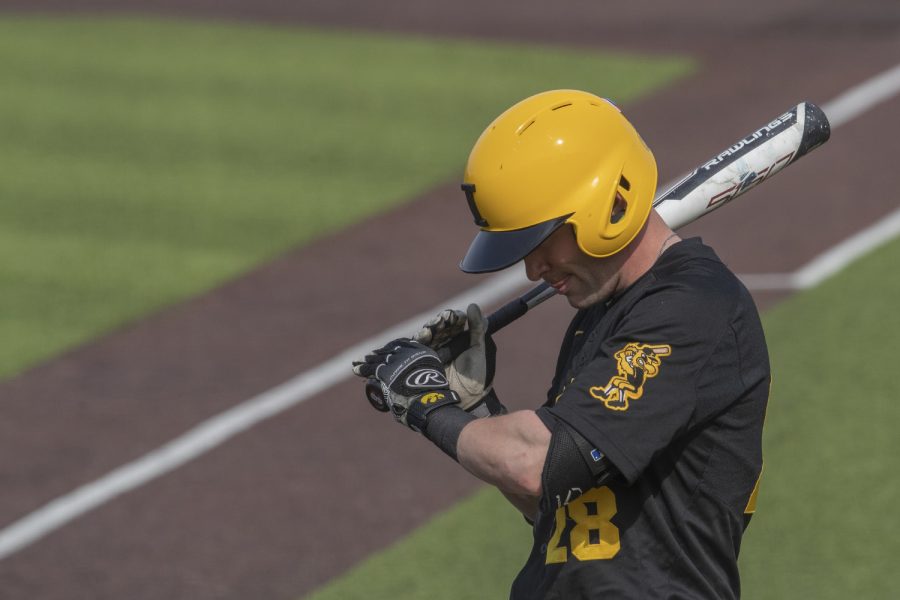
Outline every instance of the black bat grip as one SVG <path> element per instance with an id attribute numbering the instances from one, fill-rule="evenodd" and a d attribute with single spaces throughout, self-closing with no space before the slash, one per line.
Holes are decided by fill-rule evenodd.
<path id="1" fill-rule="evenodd" d="M 491 335 L 523 316 L 528 311 L 529 307 L 526 301 L 522 298 L 518 298 L 501 307 L 488 317 L 487 335 Z"/>
<path id="2" fill-rule="evenodd" d="M 510 301 L 488 316 L 487 335 L 491 335 L 523 316 L 532 307 L 555 294 L 548 284 L 545 283 L 537 286 L 525 294 Z M 456 336 L 445 346 L 438 351 L 443 362 L 447 362 L 457 357 L 469 347 L 469 332 L 467 331 Z"/>
<path id="3" fill-rule="evenodd" d="M 488 317 L 487 335 L 491 335 L 524 315 L 528 310 L 528 306 L 522 299 L 518 298 L 502 306 Z M 470 334 L 468 330 L 455 336 L 444 346 L 439 349 L 438 353 L 442 361 L 446 363 L 454 359 L 470 347 Z"/>

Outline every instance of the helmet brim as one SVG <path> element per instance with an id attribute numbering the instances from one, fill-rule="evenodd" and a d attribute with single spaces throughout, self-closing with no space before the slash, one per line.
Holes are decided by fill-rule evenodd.
<path id="1" fill-rule="evenodd" d="M 521 229 L 505 231 L 497 231 L 481 230 L 473 240 L 465 256 L 459 264 L 460 269 L 467 273 L 484 273 L 498 271 L 513 265 L 526 256 L 539 245 L 557 229 L 565 223 L 571 215 L 566 215 Z"/>

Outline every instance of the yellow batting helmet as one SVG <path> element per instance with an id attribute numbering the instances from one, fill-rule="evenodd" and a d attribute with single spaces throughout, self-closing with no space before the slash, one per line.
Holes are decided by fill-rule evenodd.
<path id="1" fill-rule="evenodd" d="M 462 186 L 476 222 L 481 228 L 459 266 L 463 271 L 474 273 L 496 271 L 507 267 L 522 259 L 562 224 L 572 223 L 580 250 L 593 257 L 607 257 L 623 249 L 638 233 L 648 218 L 657 185 L 657 169 L 654 157 L 632 125 L 611 102 L 589 93 L 573 90 L 555 90 L 538 94 L 521 101 L 503 113 L 481 134 L 469 156 Z M 624 209 L 613 210 L 617 194 L 624 200 Z"/>

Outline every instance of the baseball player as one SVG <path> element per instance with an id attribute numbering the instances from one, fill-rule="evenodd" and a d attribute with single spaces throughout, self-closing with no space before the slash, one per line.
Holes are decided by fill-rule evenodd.
<path id="1" fill-rule="evenodd" d="M 542 407 L 508 413 L 493 388 L 495 348 L 478 305 L 438 314 L 414 338 L 394 340 L 353 364 L 357 376 L 378 378 L 394 418 L 434 443 L 475 476 L 497 487 L 533 526 L 534 543 L 529 558 L 512 585 L 510 598 L 738 598 L 740 589 L 737 559 L 742 535 L 754 509 L 756 490 L 762 467 L 761 437 L 770 379 L 767 349 L 757 311 L 747 290 L 700 239 L 681 240 L 651 208 L 658 174 L 654 157 L 627 119 L 609 101 L 581 91 L 557 90 L 527 98 L 500 115 L 481 135 L 469 156 L 462 188 L 479 230 L 460 266 L 464 272 L 494 272 L 524 259 L 528 279 L 548 281 L 577 310 L 563 340 L 554 377 Z M 459 334 L 468 336 L 469 348 L 455 359 L 440 350 Z"/>

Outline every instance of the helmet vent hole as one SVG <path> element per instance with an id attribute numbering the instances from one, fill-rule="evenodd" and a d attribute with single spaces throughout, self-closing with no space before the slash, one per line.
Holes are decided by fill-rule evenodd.
<path id="1" fill-rule="evenodd" d="M 517 132 L 518 135 L 522 135 L 529 127 L 535 123 L 535 122 L 534 118 L 528 122 L 520 127 Z"/>
<path id="2" fill-rule="evenodd" d="M 551 110 L 553 111 L 570 106 L 573 104 L 570 102 L 566 102 L 553 107 Z"/>
<path id="3" fill-rule="evenodd" d="M 629 191 L 630 191 L 630 183 L 624 175 L 620 177 L 620 185 L 624 190 Z"/>
<path id="4" fill-rule="evenodd" d="M 601 98 L 602 102 L 592 101 L 589 102 L 590 105 L 601 108 L 611 106 L 619 112 L 622 111 L 616 106 L 614 102 L 613 102 L 607 98 Z"/>

